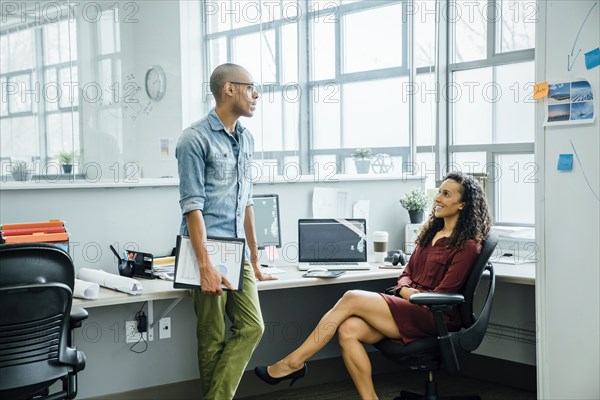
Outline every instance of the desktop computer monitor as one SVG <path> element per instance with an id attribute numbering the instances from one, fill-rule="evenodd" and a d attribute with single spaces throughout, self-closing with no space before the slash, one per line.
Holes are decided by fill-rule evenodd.
<path id="1" fill-rule="evenodd" d="M 268 246 L 281 247 L 279 198 L 277 194 L 257 194 L 253 195 L 256 238 L 260 249 L 263 249 Z"/>

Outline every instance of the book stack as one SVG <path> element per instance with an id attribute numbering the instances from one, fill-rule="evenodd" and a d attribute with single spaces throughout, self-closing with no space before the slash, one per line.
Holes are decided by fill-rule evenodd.
<path id="1" fill-rule="evenodd" d="M 46 243 L 53 244 L 61 248 L 67 252 L 69 251 L 69 235 L 66 230 L 64 221 L 58 220 L 52 220 L 44 222 L 16 223 L 8 224 L 2 224 L 0 227 L 1 244 L 28 243 Z"/>

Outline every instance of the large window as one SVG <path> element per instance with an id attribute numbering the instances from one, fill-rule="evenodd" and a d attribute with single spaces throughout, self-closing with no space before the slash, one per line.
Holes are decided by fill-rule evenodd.
<path id="1" fill-rule="evenodd" d="M 256 134 L 257 159 L 276 166 L 278 174 L 284 174 L 287 163 L 300 164 L 302 173 L 334 172 L 356 173 L 349 154 L 354 148 L 368 147 L 391 156 L 397 173 L 415 173 L 425 178 L 429 188 L 450 168 L 487 176 L 487 192 L 496 223 L 533 224 L 533 184 L 536 171 L 533 162 L 534 103 L 531 98 L 534 76 L 534 33 L 536 18 L 536 1 L 479 0 L 417 1 L 310 1 L 296 0 L 267 2 L 223 0 L 204 2 L 206 80 L 214 67 L 228 60 L 245 66 L 264 87 L 260 114 L 243 122 Z"/>
<path id="2" fill-rule="evenodd" d="M 71 21 L 65 19 L 57 22 L 43 25 L 22 23 L 0 32 L 0 75 L 2 99 L 0 112 L 1 150 L 3 165 L 3 173 L 10 172 L 5 165 L 16 162 L 27 162 L 30 169 L 44 173 L 60 173 L 57 163 L 51 172 L 52 161 L 61 152 L 71 152 L 79 148 L 78 119 L 78 92 L 72 83 L 77 81 L 77 67 L 71 62 L 76 60 L 76 25 Z"/>
<path id="3" fill-rule="evenodd" d="M 448 152 L 450 164 L 469 172 L 486 173 L 489 181 L 488 197 L 494 213 L 494 222 L 504 224 L 534 224 L 534 184 L 536 180 L 537 168 L 533 162 L 534 142 L 534 102 L 532 98 L 532 90 L 534 82 L 534 34 L 536 18 L 536 6 L 534 1 L 481 0 L 477 1 L 453 1 L 447 4 L 448 14 L 453 16 L 444 21 L 449 35 L 447 96 L 448 127 Z"/>
<path id="4" fill-rule="evenodd" d="M 409 102 L 406 95 L 410 80 L 409 39 L 406 2 L 390 1 L 273 1 L 269 2 L 224 0 L 204 2 L 206 57 L 208 61 L 206 79 L 215 66 L 227 61 L 243 65 L 264 86 L 258 115 L 242 122 L 255 134 L 257 159 L 277 167 L 277 173 L 284 175 L 290 163 L 299 166 L 302 173 L 356 173 L 350 155 L 355 148 L 370 147 L 375 154 L 384 153 L 392 157 L 396 172 L 402 171 L 402 163 L 410 161 L 411 121 Z M 433 59 L 433 47 L 419 57 Z"/>

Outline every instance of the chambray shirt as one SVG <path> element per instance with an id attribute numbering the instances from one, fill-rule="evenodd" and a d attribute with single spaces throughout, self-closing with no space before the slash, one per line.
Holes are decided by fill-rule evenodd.
<path id="1" fill-rule="evenodd" d="M 252 197 L 251 165 L 255 141 L 249 131 L 237 121 L 236 130 L 239 141 L 226 131 L 224 126 L 213 108 L 206 117 L 185 130 L 179 139 L 176 150 L 180 183 L 180 205 L 183 215 L 180 232 L 183 235 L 189 235 L 185 215 L 194 210 L 202 210 L 207 235 L 213 236 L 245 238 L 244 221 L 246 207 L 253 204 Z"/>

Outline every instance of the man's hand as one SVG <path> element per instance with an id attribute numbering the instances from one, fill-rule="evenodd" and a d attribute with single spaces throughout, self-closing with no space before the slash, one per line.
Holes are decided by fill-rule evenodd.
<path id="1" fill-rule="evenodd" d="M 203 294 L 214 295 L 221 295 L 223 291 L 221 285 L 223 285 L 229 289 L 233 290 L 231 283 L 210 264 L 205 267 L 201 268 L 201 290 Z"/>
<path id="2" fill-rule="evenodd" d="M 261 269 L 259 267 L 258 269 L 254 269 L 255 277 L 256 275 L 257 280 L 262 281 L 273 280 L 275 280 L 280 279 L 275 275 L 267 273 L 263 273 Z"/>
<path id="3" fill-rule="evenodd" d="M 274 280 L 278 280 L 278 277 L 274 275 L 266 273 L 263 273 L 260 267 L 258 258 L 251 258 L 251 264 L 253 268 L 256 279 L 259 281 Z"/>

